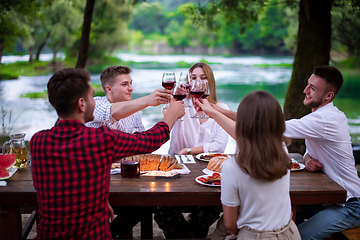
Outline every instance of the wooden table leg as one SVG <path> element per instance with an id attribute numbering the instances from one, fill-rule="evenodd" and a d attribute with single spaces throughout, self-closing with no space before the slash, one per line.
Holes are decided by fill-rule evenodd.
<path id="1" fill-rule="evenodd" d="M 295 223 L 296 221 L 296 213 L 299 209 L 300 206 L 296 205 L 292 205 L 292 219 Z"/>
<path id="2" fill-rule="evenodd" d="M 20 209 L 21 208 L 14 206 L 10 207 L 0 207 L 0 239 L 8 239 L 21 240 L 22 236 L 22 225 Z"/>
<path id="3" fill-rule="evenodd" d="M 153 239 L 153 226 L 152 211 L 152 207 L 149 207 L 144 213 L 141 220 L 141 239 Z"/>

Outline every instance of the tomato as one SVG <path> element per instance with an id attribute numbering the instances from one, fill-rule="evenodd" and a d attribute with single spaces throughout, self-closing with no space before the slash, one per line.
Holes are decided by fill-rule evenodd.
<path id="1" fill-rule="evenodd" d="M 212 175 L 212 177 L 217 178 L 221 176 L 219 173 L 214 172 Z"/>
<path id="2" fill-rule="evenodd" d="M 221 182 L 219 181 L 214 181 L 213 184 L 216 185 L 221 185 Z"/>
<path id="3" fill-rule="evenodd" d="M 205 183 L 209 180 L 203 177 L 199 177 L 198 180 L 204 183 Z"/>

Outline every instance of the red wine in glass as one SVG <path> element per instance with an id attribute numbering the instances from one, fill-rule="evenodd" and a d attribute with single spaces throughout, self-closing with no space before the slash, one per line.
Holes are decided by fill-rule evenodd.
<path id="1" fill-rule="evenodd" d="M 129 178 L 136 178 L 140 176 L 140 166 L 138 161 L 122 161 L 121 168 L 121 173 L 122 177 Z"/>
<path id="2" fill-rule="evenodd" d="M 185 85 L 187 90 L 189 90 L 191 86 L 192 85 L 187 83 L 186 85 Z"/>
<path id="3" fill-rule="evenodd" d="M 190 91 L 190 94 L 195 98 L 199 98 L 203 95 L 205 91 Z"/>
<path id="4" fill-rule="evenodd" d="M 176 94 L 172 96 L 177 100 L 183 100 L 186 96 L 186 94 Z"/>
<path id="5" fill-rule="evenodd" d="M 205 93 L 204 93 L 200 98 L 204 99 L 208 97 L 210 95 Z"/>
<path id="6" fill-rule="evenodd" d="M 162 82 L 162 86 L 166 89 L 168 90 L 172 90 L 174 87 L 176 81 L 165 81 L 167 82 Z"/>

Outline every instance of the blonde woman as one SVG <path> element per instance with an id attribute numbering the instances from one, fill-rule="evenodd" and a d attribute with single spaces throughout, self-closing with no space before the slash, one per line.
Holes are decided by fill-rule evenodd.
<path id="1" fill-rule="evenodd" d="M 195 154 L 211 152 L 224 152 L 228 141 L 228 135 L 223 128 L 212 119 L 210 118 L 205 119 L 199 118 L 191 118 L 196 111 L 193 102 L 193 97 L 190 95 L 184 100 L 186 105 L 191 106 L 186 111 L 182 121 L 176 123 L 171 133 L 170 142 L 169 154 Z M 216 87 L 215 81 L 212 69 L 207 63 L 199 62 L 191 66 L 189 70 L 191 80 L 203 80 L 208 82 L 210 94 L 206 99 L 211 103 L 216 105 L 224 109 L 229 109 L 227 105 L 223 103 L 219 103 L 217 100 Z M 198 113 L 199 117 L 204 113 L 200 110 Z"/>
<path id="2" fill-rule="evenodd" d="M 199 118 L 191 118 L 197 110 L 194 107 L 193 99 L 190 94 L 183 102 L 191 108 L 185 108 L 185 114 L 182 121 L 177 121 L 174 126 L 171 132 L 169 154 L 196 154 L 206 152 L 224 152 L 228 141 L 228 135 L 222 127 L 211 118 L 203 119 L 199 116 L 203 114 L 202 110 L 198 112 Z M 202 238 L 207 237 L 209 227 L 218 219 L 221 211 L 221 207 L 208 207 L 159 207 L 155 210 L 155 214 L 154 218 L 160 228 L 163 229 L 165 237 L 172 239 L 189 237 Z M 210 66 L 204 62 L 199 62 L 190 67 L 189 72 L 191 81 L 198 80 L 207 81 L 210 89 L 210 94 L 206 99 L 210 102 L 224 109 L 229 109 L 227 105 L 217 101 L 216 88 L 213 72 Z M 183 212 L 190 213 L 188 220 L 184 219 Z M 165 113 L 165 108 L 162 113 Z"/>

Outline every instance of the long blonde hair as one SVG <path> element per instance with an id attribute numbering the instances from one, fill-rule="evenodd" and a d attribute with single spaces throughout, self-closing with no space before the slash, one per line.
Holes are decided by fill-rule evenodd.
<path id="1" fill-rule="evenodd" d="M 269 93 L 264 91 L 255 91 L 246 95 L 239 105 L 237 112 L 236 126 L 235 133 L 237 145 L 239 150 L 236 156 L 236 162 L 244 172 L 257 179 L 261 179 L 270 181 L 278 179 L 285 175 L 291 167 L 291 161 L 288 155 L 283 148 L 282 138 L 285 130 L 285 122 L 281 107 L 275 97 Z"/>
<path id="2" fill-rule="evenodd" d="M 216 85 L 212 69 L 211 68 L 209 65 L 203 62 L 199 62 L 194 64 L 190 67 L 189 72 L 192 73 L 194 69 L 199 67 L 203 68 L 205 75 L 206 75 L 210 90 L 210 94 L 208 98 L 209 102 L 214 104 L 218 103 L 217 102 Z"/>

